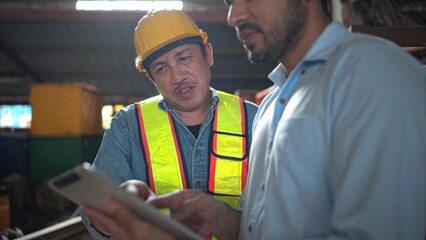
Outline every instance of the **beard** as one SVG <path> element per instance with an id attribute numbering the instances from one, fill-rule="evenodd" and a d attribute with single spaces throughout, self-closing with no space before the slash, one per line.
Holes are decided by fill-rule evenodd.
<path id="1" fill-rule="evenodd" d="M 282 14 L 273 22 L 271 30 L 267 32 L 263 32 L 260 27 L 252 24 L 247 24 L 253 29 L 264 34 L 264 50 L 255 53 L 250 47 L 245 47 L 248 52 L 248 60 L 253 63 L 276 63 L 284 56 L 288 54 L 294 47 L 300 39 L 300 33 L 303 26 L 304 26 L 306 17 L 303 5 L 299 0 L 289 0 L 285 9 L 282 9 Z"/>

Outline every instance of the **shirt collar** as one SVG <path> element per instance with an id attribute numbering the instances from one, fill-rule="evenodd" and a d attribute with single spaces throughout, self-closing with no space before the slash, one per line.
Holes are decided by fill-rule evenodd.
<path id="1" fill-rule="evenodd" d="M 301 61 L 301 63 L 305 62 L 326 61 L 330 58 L 334 51 L 338 49 L 343 40 L 348 33 L 347 29 L 338 21 L 333 21 L 333 22 L 326 27 L 326 28 L 312 45 Z M 287 76 L 284 66 L 280 63 L 267 77 L 278 87 L 282 87 L 286 80 Z M 299 63 L 298 66 L 302 64 Z"/>
<path id="2" fill-rule="evenodd" d="M 302 61 L 327 61 L 331 56 L 340 46 L 347 34 L 349 33 L 345 27 L 341 23 L 337 21 L 333 21 L 332 23 L 328 25 L 313 44 L 305 55 Z"/>
<path id="3" fill-rule="evenodd" d="M 285 82 L 287 77 L 284 66 L 280 63 L 268 76 L 268 77 L 274 84 L 275 85 L 279 87 L 283 86 L 284 82 Z"/>

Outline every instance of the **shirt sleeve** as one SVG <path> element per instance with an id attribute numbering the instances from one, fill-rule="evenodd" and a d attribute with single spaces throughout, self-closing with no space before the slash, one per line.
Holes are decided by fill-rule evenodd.
<path id="1" fill-rule="evenodd" d="M 105 130 L 102 142 L 100 146 L 99 150 L 93 163 L 92 168 L 99 172 L 118 185 L 127 180 L 132 179 L 136 179 L 132 172 L 132 147 L 130 130 L 132 123 L 135 124 L 132 120 L 137 121 L 134 119 L 129 119 L 132 117 L 136 118 L 136 116 L 131 110 L 127 109 L 122 111 L 120 110 L 112 120 L 111 125 Z M 84 215 L 80 208 L 79 210 L 82 220 L 91 236 L 97 239 L 113 239 L 102 234 L 95 229 Z"/>
<path id="2" fill-rule="evenodd" d="M 425 121 L 425 69 L 419 65 L 413 57 L 384 45 L 366 48 L 361 54 L 350 56 L 356 58 L 348 71 L 344 73 L 342 81 L 346 84 L 344 88 L 339 88 L 336 92 L 332 114 L 332 131 L 333 137 L 331 163 L 331 190 L 333 198 L 332 227 L 339 236 L 362 239 L 420 239 L 424 238 L 425 214 Z"/>

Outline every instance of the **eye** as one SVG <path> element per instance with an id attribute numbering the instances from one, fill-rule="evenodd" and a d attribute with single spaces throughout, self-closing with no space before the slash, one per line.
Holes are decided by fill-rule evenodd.
<path id="1" fill-rule="evenodd" d="M 192 57 L 193 56 L 187 55 L 185 56 L 180 56 L 179 58 L 179 62 L 184 63 L 182 64 L 189 63 Z"/>
<path id="2" fill-rule="evenodd" d="M 161 73 L 165 71 L 166 71 L 166 65 L 162 64 L 163 65 L 158 65 L 153 68 L 153 72 L 157 74 Z"/>

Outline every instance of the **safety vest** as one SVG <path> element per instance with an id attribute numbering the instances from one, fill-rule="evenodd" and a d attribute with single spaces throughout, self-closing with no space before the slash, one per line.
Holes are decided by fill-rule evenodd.
<path id="1" fill-rule="evenodd" d="M 248 163 L 248 141 L 246 117 L 246 108 L 242 99 L 233 95 L 218 91 L 219 101 L 214 113 L 209 145 L 209 155 L 208 192 L 236 208 L 238 207 L 238 199 L 242 192 L 246 182 Z M 171 114 L 157 107 L 162 96 L 156 96 L 138 103 L 138 119 L 143 152 L 147 168 L 147 183 L 155 193 L 162 194 L 188 188 L 187 170 L 182 155 L 181 147 Z"/>

